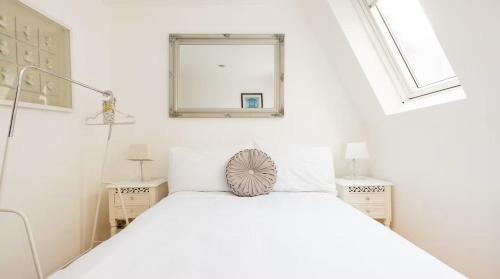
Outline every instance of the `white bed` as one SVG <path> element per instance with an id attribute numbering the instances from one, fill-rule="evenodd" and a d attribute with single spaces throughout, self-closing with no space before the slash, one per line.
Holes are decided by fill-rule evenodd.
<path id="1" fill-rule="evenodd" d="M 142 215 L 123 231 L 97 247 L 66 268 L 54 274 L 50 279 L 77 278 L 151 278 L 188 279 L 192 278 L 223 279 L 268 278 L 410 278 L 466 278 L 460 274 L 382 225 L 358 212 L 329 193 L 273 192 L 268 195 L 250 198 L 241 198 L 226 192 L 178 192 L 169 196 Z"/>

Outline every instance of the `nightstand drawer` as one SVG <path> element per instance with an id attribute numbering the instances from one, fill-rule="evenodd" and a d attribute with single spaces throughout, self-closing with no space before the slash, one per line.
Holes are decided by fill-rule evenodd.
<path id="1" fill-rule="evenodd" d="M 122 195 L 125 205 L 144 205 L 149 206 L 150 202 L 150 197 L 149 193 L 137 194 L 129 194 L 123 193 Z M 120 197 L 118 193 L 114 193 L 114 205 L 116 206 L 120 206 L 121 202 Z"/>
<path id="2" fill-rule="evenodd" d="M 149 206 L 127 206 L 126 208 L 127 216 L 129 218 L 134 218 L 138 217 L 138 216 L 149 208 Z M 124 219 L 125 217 L 121 206 L 117 206 L 114 208 L 115 216 L 113 217 L 120 219 Z"/>
<path id="3" fill-rule="evenodd" d="M 385 194 L 371 193 L 360 193 L 358 194 L 352 194 L 346 195 L 346 201 L 353 204 L 384 204 L 385 202 Z"/>
<path id="4" fill-rule="evenodd" d="M 386 210 L 384 205 L 366 205 L 356 204 L 352 204 L 352 206 L 353 206 L 362 212 L 369 216 L 373 218 L 385 218 L 386 216 Z"/>
<path id="5" fill-rule="evenodd" d="M 375 219 L 382 219 L 385 226 L 389 227 L 392 219 L 392 200 L 391 196 L 393 185 L 391 182 L 376 179 L 368 177 L 364 177 L 356 179 L 346 179 L 340 178 L 336 179 L 338 195 L 341 199 L 358 210 Z"/>
<path id="6" fill-rule="evenodd" d="M 119 227 L 122 228 L 124 224 L 126 225 L 123 207 L 125 207 L 126 216 L 130 219 L 134 219 L 159 201 L 168 194 L 168 189 L 166 180 L 162 178 L 144 181 L 125 181 L 107 184 L 108 192 L 109 217 L 110 229 L 110 235 L 113 236 L 118 232 Z M 123 206 L 120 197 L 120 192 L 123 199 Z"/>

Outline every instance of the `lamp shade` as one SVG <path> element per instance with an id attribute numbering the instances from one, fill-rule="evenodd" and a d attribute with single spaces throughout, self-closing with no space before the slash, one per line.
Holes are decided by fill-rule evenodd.
<path id="1" fill-rule="evenodd" d="M 346 147 L 346 151 L 345 156 L 346 159 L 360 159 L 367 158 L 370 156 L 369 155 L 366 142 L 354 142 L 352 143 L 348 143 Z"/>
<path id="2" fill-rule="evenodd" d="M 151 161 L 153 160 L 149 157 L 148 146 L 147 144 L 131 144 L 128 151 L 127 158 L 128 160 L 137 161 Z"/>

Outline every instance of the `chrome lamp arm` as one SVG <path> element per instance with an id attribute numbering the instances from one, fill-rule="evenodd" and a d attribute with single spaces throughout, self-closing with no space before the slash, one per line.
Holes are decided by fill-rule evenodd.
<path id="1" fill-rule="evenodd" d="M 28 65 L 23 67 L 20 71 L 19 76 L 17 82 L 16 90 L 14 98 L 9 127 L 8 137 L 13 137 L 15 123 L 18 106 L 19 105 L 22 82 L 25 72 L 29 69 L 33 69 L 55 77 L 78 85 L 88 89 L 95 92 L 99 93 L 106 97 L 109 104 L 113 105 L 116 103 L 116 99 L 114 96 L 112 91 L 106 90 L 101 90 L 81 82 L 65 77 L 44 69 L 36 65 Z"/>
<path id="2" fill-rule="evenodd" d="M 18 78 L 11 114 L 9 128 L 0 169 L 0 203 L 2 202 L 1 195 L 4 175 L 9 143 L 10 139 L 13 138 L 15 122 L 20 98 L 22 82 L 24 76 L 27 70 L 32 69 L 75 84 L 101 94 L 108 99 L 104 100 L 103 111 L 110 114 L 110 118 L 106 120 L 106 124 L 109 124 L 108 143 L 111 136 L 111 131 L 114 115 L 114 107 L 116 100 L 112 92 L 108 90 L 101 90 L 86 84 L 58 74 L 46 70 L 36 65 L 29 65 L 23 67 L 20 71 Z M 26 215 L 21 211 L 15 209 L 3 208 L 0 207 L 0 213 L 4 213 L 13 214 L 21 218 L 23 222 L 30 247 L 33 260 L 37 276 L 38 279 L 43 279 L 43 274 L 36 248 L 35 242 L 29 221 Z"/>

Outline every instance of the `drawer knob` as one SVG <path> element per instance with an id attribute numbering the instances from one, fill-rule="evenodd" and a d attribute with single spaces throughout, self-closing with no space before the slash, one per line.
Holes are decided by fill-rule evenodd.
<path id="1" fill-rule="evenodd" d="M 365 200 L 368 201 L 370 200 L 370 197 L 366 197 Z"/>
<path id="2" fill-rule="evenodd" d="M 4 56 L 8 56 L 10 55 L 10 51 L 8 47 L 8 43 L 6 41 L 0 40 L 0 54 L 2 54 Z"/>
<path id="3" fill-rule="evenodd" d="M 45 84 L 44 88 L 42 89 L 42 93 L 46 94 L 51 93 L 54 89 L 55 85 L 54 82 L 49 81 L 49 82 Z"/>
<path id="4" fill-rule="evenodd" d="M 25 24 L 23 33 L 24 35 L 26 40 L 30 40 L 32 34 L 31 31 L 31 27 L 27 25 L 26 26 Z"/>
<path id="5" fill-rule="evenodd" d="M 131 195 L 130 200 L 134 200 L 134 197 L 132 196 Z"/>
<path id="6" fill-rule="evenodd" d="M 34 84 L 34 76 L 32 74 L 28 74 L 26 77 L 25 82 L 25 84 L 30 85 L 30 86 Z"/>
<path id="7" fill-rule="evenodd" d="M 45 60 L 45 64 L 46 68 L 51 69 L 53 69 L 53 63 L 52 59 L 48 58 Z"/>
<path id="8" fill-rule="evenodd" d="M 31 63 L 34 63 L 33 52 L 30 50 L 26 50 L 23 57 L 24 61 Z"/>
<path id="9" fill-rule="evenodd" d="M 370 213 L 371 212 L 368 208 L 366 211 L 366 213 Z"/>
<path id="10" fill-rule="evenodd" d="M 53 41 L 52 37 L 48 36 L 46 36 L 45 39 L 45 46 L 47 47 L 51 47 L 53 42 Z"/>
<path id="11" fill-rule="evenodd" d="M 6 29 L 8 25 L 7 21 L 7 17 L 4 15 L 0 15 L 0 27 L 5 29 L 5 27 Z"/>
<path id="12" fill-rule="evenodd" d="M 7 79 L 7 74 L 9 73 L 9 69 L 5 67 L 2 67 L 0 70 L 0 80 L 2 81 L 6 81 Z"/>

